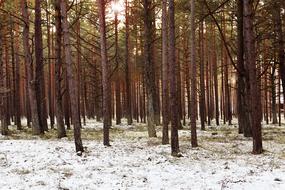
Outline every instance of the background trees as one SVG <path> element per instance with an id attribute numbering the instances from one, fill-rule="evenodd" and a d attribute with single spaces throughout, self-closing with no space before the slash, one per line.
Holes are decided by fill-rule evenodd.
<path id="1" fill-rule="evenodd" d="M 85 120 L 95 118 L 104 123 L 104 144 L 109 145 L 109 131 L 114 118 L 117 124 L 124 122 L 121 118 L 126 118 L 129 125 L 135 122 L 147 122 L 149 137 L 159 136 L 156 132 L 159 128 L 162 112 L 163 136 L 163 145 L 168 143 L 168 128 L 171 123 L 173 152 L 175 156 L 179 151 L 177 130 L 191 125 L 192 146 L 197 146 L 195 131 L 200 128 L 207 130 L 210 125 L 220 125 L 220 121 L 231 124 L 234 117 L 238 119 L 240 133 L 247 137 L 254 137 L 254 153 L 262 152 L 261 139 L 261 126 L 262 118 L 265 122 L 282 125 L 282 119 L 284 112 L 284 44 L 283 40 L 284 20 L 284 3 L 280 1 L 221 1 L 190 1 L 186 0 L 178 1 L 129 0 L 106 1 L 100 0 L 96 2 L 91 0 L 75 1 L 60 0 L 34 1 L 1 1 L 0 11 L 1 21 L 0 41 L 1 45 L 0 53 L 1 57 L 0 83 L 2 134 L 7 135 L 9 132 L 8 127 L 12 121 L 17 125 L 19 130 L 31 125 L 34 135 L 42 134 L 53 126 L 55 116 L 59 138 L 66 136 L 66 130 L 74 126 L 77 150 L 83 151 L 80 135 L 80 127 L 84 127 Z M 27 117 L 27 124 L 21 123 L 20 117 Z M 195 122 L 199 119 L 201 125 Z"/>

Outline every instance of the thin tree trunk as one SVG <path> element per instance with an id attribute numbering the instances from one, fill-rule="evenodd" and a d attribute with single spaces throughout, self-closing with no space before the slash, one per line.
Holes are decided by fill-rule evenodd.
<path id="1" fill-rule="evenodd" d="M 199 100 L 200 98 L 199 104 L 200 102 L 199 111 L 200 109 L 200 114 L 201 130 L 205 130 L 206 110 L 205 95 L 205 83 L 204 72 L 205 74 L 204 67 L 204 25 L 202 21 L 200 24 L 199 34 L 200 32 L 200 93 Z M 192 59 L 191 62 L 192 64 Z"/>
<path id="2" fill-rule="evenodd" d="M 168 131 L 169 119 L 169 98 L 168 79 L 168 65 L 167 38 L 168 33 L 167 22 L 167 0 L 163 0 L 162 5 L 162 109 L 163 123 L 162 140 L 162 144 L 168 144 L 169 142 L 169 135 Z"/>
<path id="3" fill-rule="evenodd" d="M 129 70 L 130 61 L 129 58 L 129 21 L 128 4 L 127 0 L 125 2 L 125 28 L 125 46 L 126 50 L 125 55 L 125 74 L 126 92 L 126 101 L 127 105 L 126 114 L 128 125 L 130 125 L 133 123 L 132 114 L 132 107 L 131 88 L 131 76 Z"/>
<path id="4" fill-rule="evenodd" d="M 219 93 L 218 88 L 219 90 L 218 75 L 217 59 L 216 46 L 216 37 L 215 32 L 213 32 L 214 36 L 213 37 L 213 51 L 214 49 L 213 57 L 214 55 L 213 60 L 213 67 L 214 83 L 214 88 L 215 104 L 215 115 L 216 125 L 218 126 L 220 122 L 219 121 Z"/>
<path id="5" fill-rule="evenodd" d="M 196 71 L 196 65 L 195 38 L 195 0 L 191 0 L 191 21 L 190 25 L 191 31 L 191 62 L 192 66 L 191 81 L 191 119 L 191 143 L 192 147 L 197 147 L 198 145 L 197 141 L 196 126 L 196 114 L 197 94 L 197 90 Z"/>
<path id="6" fill-rule="evenodd" d="M 51 50 L 52 52 L 51 40 L 52 38 L 50 32 L 50 15 L 48 11 L 49 10 L 46 10 L 46 17 L 47 21 L 46 25 L 47 29 L 47 40 L 48 58 L 48 97 L 49 109 L 50 125 L 52 130 L 54 127 L 54 92 L 54 88 L 53 84 L 54 80 L 53 81 L 54 73 L 53 65 L 51 62 Z M 48 0 L 46 2 L 47 7 L 46 8 L 48 9 L 49 8 L 49 4 Z"/>
<path id="7" fill-rule="evenodd" d="M 281 105 L 282 107 L 281 102 L 281 79 L 282 78 L 278 77 L 278 120 L 279 122 L 278 123 L 280 127 L 282 123 L 281 118 Z"/>
<path id="8" fill-rule="evenodd" d="M 177 112 L 179 120 L 178 127 L 179 130 L 183 129 L 183 127 L 181 121 L 182 117 L 182 113 L 181 96 L 181 70 L 180 55 L 180 53 L 181 55 L 179 46 L 180 42 L 177 42 L 177 46 L 178 46 L 176 50 L 176 67 L 177 83 L 177 98 L 178 106 L 177 104 L 178 110 L 178 114 Z M 180 34 L 179 31 L 180 32 L 178 28 L 178 31 L 177 30 L 176 35 L 178 32 L 178 35 Z M 176 41 L 178 41 L 177 39 Z"/>
<path id="9" fill-rule="evenodd" d="M 72 121 L 73 121 L 74 131 L 74 136 L 76 152 L 82 152 L 84 151 L 81 138 L 81 132 L 80 119 L 78 109 L 78 93 L 76 81 L 74 77 L 74 73 L 73 68 L 71 50 L 71 46 L 69 34 L 69 29 L 67 17 L 67 8 L 66 1 L 64 0 L 60 0 L 60 4 L 62 20 L 63 41 L 64 43 L 65 57 L 67 73 L 68 82 L 69 86 L 69 91 L 70 99 L 73 101 L 70 101 L 71 105 Z"/>
<path id="10" fill-rule="evenodd" d="M 103 144 L 107 146 L 110 146 L 109 137 L 109 129 L 111 125 L 111 85 L 109 71 L 110 70 L 107 58 L 106 35 L 105 7 L 106 3 L 105 0 L 98 0 L 99 14 L 100 29 L 101 55 L 102 71 L 102 75 L 103 95 L 103 117 L 104 121 L 103 132 L 104 139 L 103 140 Z"/>
<path id="11" fill-rule="evenodd" d="M 271 95 L 272 101 L 271 105 L 272 111 L 272 124 L 276 124 L 278 123 L 277 118 L 277 113 L 276 96 L 276 85 L 275 83 L 276 79 L 275 75 L 276 67 L 276 63 L 274 63 L 274 65 L 272 67 L 272 73 L 270 74 L 271 90 Z"/>
<path id="12" fill-rule="evenodd" d="M 210 49 L 209 36 L 208 38 L 209 34 L 209 30 L 208 29 L 206 33 L 207 35 L 207 40 L 205 40 L 208 42 L 204 44 L 206 44 L 206 48 L 205 48 L 207 53 L 206 60 L 206 87 L 207 97 L 206 95 L 207 101 L 207 117 L 208 121 L 207 119 L 208 126 L 211 126 L 211 117 L 210 100 L 210 75 L 209 77 L 210 70 L 209 72 L 210 68 L 210 61 L 209 63 L 210 58 L 209 57 L 210 53 Z"/>
<path id="13" fill-rule="evenodd" d="M 265 73 L 264 80 L 264 85 L 265 83 L 264 87 L 264 91 L 265 95 L 264 96 L 265 100 L 264 104 L 265 104 L 264 108 L 265 106 L 265 118 L 266 124 L 269 124 L 269 118 L 268 114 L 269 116 L 268 109 L 268 86 L 267 81 L 268 83 L 267 77 L 267 73 Z"/>
<path id="14" fill-rule="evenodd" d="M 82 88 L 81 90 L 82 84 L 81 78 L 82 72 L 81 67 L 82 62 L 81 61 L 81 53 L 82 55 L 81 47 L 81 43 L 80 34 L 81 30 L 80 29 L 81 25 L 80 24 L 80 20 L 78 19 L 75 24 L 76 36 L 76 50 L 77 48 L 76 54 L 76 58 L 77 70 L 76 74 L 77 74 L 76 78 L 78 87 L 77 86 L 78 94 L 78 114 L 80 125 L 80 127 L 82 127 L 81 116 L 82 109 L 81 108 L 85 107 L 81 105 L 81 96 Z M 80 16 L 79 13 L 78 9 L 79 3 L 78 5 L 78 0 L 76 0 L 75 3 L 76 3 L 75 8 L 77 18 L 78 17 Z"/>
<path id="15" fill-rule="evenodd" d="M 71 128 L 70 115 L 70 100 L 69 89 L 68 80 L 66 74 L 67 76 L 66 72 L 66 68 L 64 72 L 65 86 L 64 103 L 63 110 L 64 108 L 64 119 L 67 131 L 68 130 L 72 129 Z"/>
<path id="16" fill-rule="evenodd" d="M 121 124 L 122 111 L 121 108 L 121 97 L 120 82 L 121 84 L 119 73 L 117 73 L 117 78 L 115 82 L 115 93 L 116 101 L 115 99 L 116 107 L 116 125 Z M 118 67 L 119 65 L 119 54 L 118 33 L 118 23 L 119 25 L 118 18 L 118 13 L 119 12 L 115 11 L 115 62 Z"/>

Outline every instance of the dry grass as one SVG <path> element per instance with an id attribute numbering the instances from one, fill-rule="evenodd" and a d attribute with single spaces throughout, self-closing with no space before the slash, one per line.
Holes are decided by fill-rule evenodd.
<path id="1" fill-rule="evenodd" d="M 247 148 L 251 147 L 252 139 L 243 137 L 243 135 L 238 133 L 237 125 L 229 126 L 224 125 L 219 127 L 206 127 L 206 131 L 200 131 L 199 126 L 198 127 L 198 140 L 199 148 L 221 155 L 226 155 L 230 158 L 239 155 L 249 153 L 249 149 L 245 151 L 243 148 L 246 143 Z M 115 141 L 120 139 L 132 141 L 143 139 L 147 146 L 153 147 L 161 145 L 161 132 L 162 128 L 161 126 L 157 127 L 157 132 L 158 138 L 153 138 L 149 139 L 147 136 L 147 128 L 146 124 L 135 124 L 127 129 L 115 126 L 110 129 L 110 138 Z M 1 138 L 4 140 L 14 140 L 21 139 L 32 140 L 36 139 L 49 140 L 57 140 L 57 132 L 55 129 L 51 129 L 43 135 L 39 136 L 33 136 L 31 128 L 24 127 L 21 131 L 17 130 L 15 125 L 14 126 L 9 127 L 9 135 Z M 273 126 L 267 126 L 263 128 L 263 140 L 265 143 L 274 144 L 280 146 L 285 144 L 285 127 Z M 82 128 L 82 140 L 90 140 L 101 141 L 103 138 L 103 130 L 100 128 Z M 191 148 L 191 133 L 188 126 L 179 131 L 180 135 L 179 137 L 181 148 L 186 150 Z M 279 158 L 285 159 L 285 153 L 272 150 L 269 154 L 277 154 Z M 67 130 L 67 140 L 73 141 L 73 130 Z M 271 148 L 267 149 L 271 151 Z"/>
<path id="2" fill-rule="evenodd" d="M 27 169 L 21 168 L 17 169 L 11 170 L 11 172 L 17 174 L 22 175 L 26 175 L 31 173 L 31 171 Z"/>

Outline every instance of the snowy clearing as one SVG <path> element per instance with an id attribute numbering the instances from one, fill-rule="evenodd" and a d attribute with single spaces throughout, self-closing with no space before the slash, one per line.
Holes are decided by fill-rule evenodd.
<path id="1" fill-rule="evenodd" d="M 179 131 L 180 135 L 180 149 L 185 157 L 179 158 L 170 157 L 170 145 L 160 145 L 160 137 L 156 139 L 148 139 L 146 129 L 143 125 L 129 126 L 115 126 L 111 131 L 112 147 L 104 147 L 101 142 L 102 124 L 90 120 L 88 124 L 82 131 L 83 141 L 86 151 L 81 158 L 74 153 L 74 145 L 71 132 L 68 133 L 69 138 L 58 140 L 53 137 L 52 131 L 44 137 L 39 138 L 23 135 L 28 131 L 22 132 L 13 131 L 13 135 L 6 137 L 0 136 L 0 189 L 69 189 L 73 190 L 82 189 L 197 189 L 238 189 L 256 189 L 260 190 L 277 189 L 285 189 L 285 158 L 284 135 L 285 131 L 284 127 L 267 126 L 264 132 L 264 143 L 265 153 L 257 156 L 250 154 L 252 141 L 237 134 L 235 126 L 230 127 L 210 128 L 205 132 L 198 130 L 199 148 L 193 149 L 190 145 L 190 131 L 187 129 Z M 160 135 L 160 129 L 157 134 Z"/>

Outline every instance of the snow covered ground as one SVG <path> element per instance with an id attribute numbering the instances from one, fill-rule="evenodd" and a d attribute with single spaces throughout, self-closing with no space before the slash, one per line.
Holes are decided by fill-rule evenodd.
<path id="1" fill-rule="evenodd" d="M 48 189 L 70 189 L 75 190 L 88 189 L 92 190 L 131 189 L 168 189 L 188 189 L 214 189 L 233 189 L 240 190 L 245 189 L 256 190 L 285 189 L 285 141 L 283 137 L 285 133 L 284 127 L 267 126 L 264 132 L 264 145 L 265 153 L 257 156 L 250 154 L 252 141 L 237 134 L 234 126 L 230 127 L 210 128 L 205 132 L 198 130 L 199 148 L 190 148 L 190 131 L 187 129 L 179 131 L 180 137 L 180 148 L 184 158 L 174 158 L 170 156 L 170 145 L 160 145 L 161 138 L 151 139 L 147 138 L 147 132 L 143 125 L 128 126 L 124 125 L 116 126 L 111 130 L 112 147 L 104 147 L 101 142 L 102 124 L 90 120 L 82 132 L 84 145 L 87 151 L 80 157 L 74 153 L 74 144 L 71 137 L 73 133 L 69 132 L 70 138 L 58 140 L 54 137 L 51 130 L 50 135 L 39 138 L 26 135 L 27 131 L 23 132 L 13 131 L 14 135 L 7 137 L 0 136 L 0 189 Z M 157 134 L 160 135 L 160 129 Z"/>

